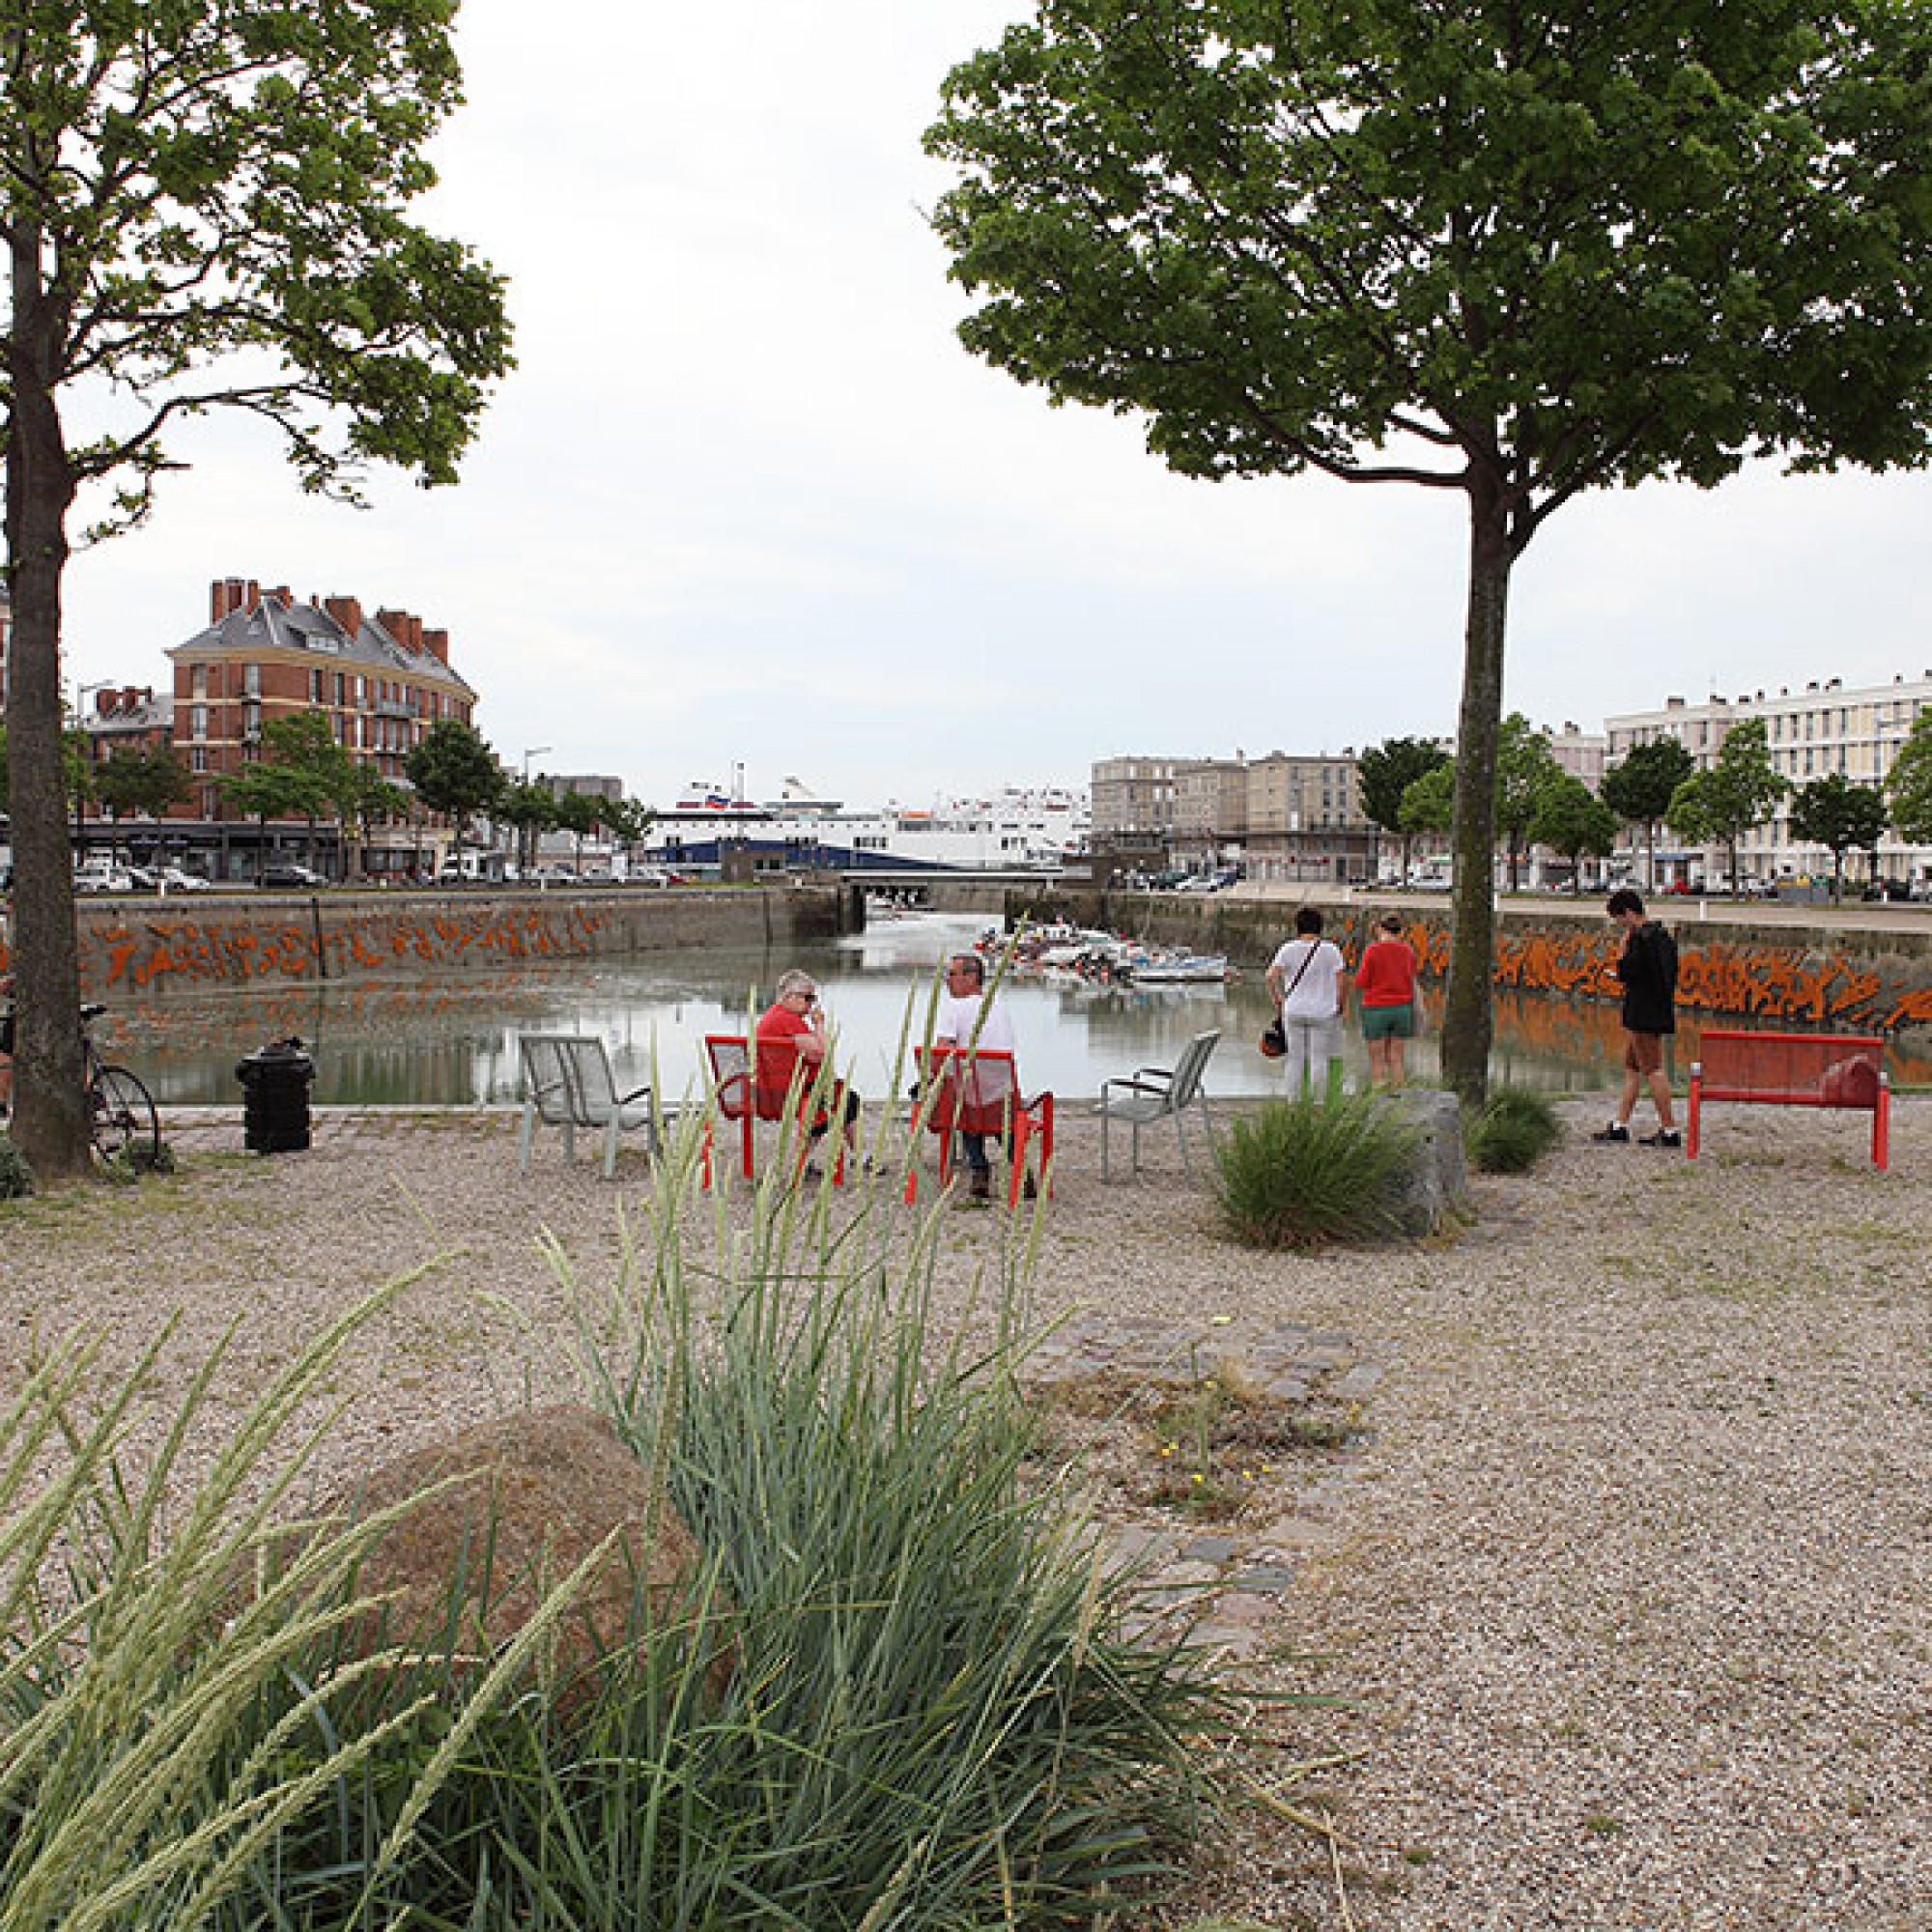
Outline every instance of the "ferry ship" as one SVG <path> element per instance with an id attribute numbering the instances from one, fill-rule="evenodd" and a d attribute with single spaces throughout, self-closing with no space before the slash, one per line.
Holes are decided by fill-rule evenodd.
<path id="1" fill-rule="evenodd" d="M 649 861 L 674 869 L 719 866 L 726 850 L 751 851 L 754 863 L 799 869 L 866 870 L 1057 870 L 1085 851 L 1092 817 L 1085 789 L 1004 787 L 985 797 L 951 800 L 929 809 L 891 804 L 880 810 L 857 810 L 812 792 L 796 778 L 785 779 L 779 800 L 758 804 L 706 782 L 686 786 L 675 805 L 659 811 L 651 829 Z"/>

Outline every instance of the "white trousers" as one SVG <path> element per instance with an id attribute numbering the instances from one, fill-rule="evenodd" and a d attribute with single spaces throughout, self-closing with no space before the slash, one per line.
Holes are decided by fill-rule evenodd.
<path id="1" fill-rule="evenodd" d="M 1340 1016 L 1333 1014 L 1319 1018 L 1283 1016 L 1283 1028 L 1286 1043 L 1284 1063 L 1290 1098 L 1297 1097 L 1311 1083 L 1318 1096 L 1325 1096 L 1330 1077 L 1330 1065 L 1342 1056 L 1342 1032 Z"/>

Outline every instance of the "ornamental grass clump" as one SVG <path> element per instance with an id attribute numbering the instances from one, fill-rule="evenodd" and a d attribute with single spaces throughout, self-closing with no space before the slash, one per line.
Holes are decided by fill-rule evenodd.
<path id="1" fill-rule="evenodd" d="M 1217 1150 L 1216 1199 L 1225 1227 L 1236 1240 L 1249 1246 L 1311 1248 L 1337 1242 L 1384 1238 L 1399 1232 L 1403 1185 L 1420 1137 L 1395 1102 L 1372 1093 L 1319 1098 L 1311 1094 L 1270 1104 L 1236 1120 Z"/>
<path id="2" fill-rule="evenodd" d="M 1465 1146 L 1468 1159 L 1483 1172 L 1508 1174 L 1526 1172 L 1560 1140 L 1561 1131 L 1552 1104 L 1543 1095 L 1524 1089 L 1503 1088 L 1494 1092 L 1467 1132 Z"/>
<path id="3" fill-rule="evenodd" d="M 1020 1261 L 1010 1260 L 970 1343 L 935 1314 L 932 1268 L 945 1215 L 907 1220 L 885 1182 L 871 1205 L 838 1230 L 793 1191 L 759 1191 L 737 1270 L 721 1282 L 686 1268 L 672 1204 L 660 1189 L 649 1240 L 631 1248 L 618 1299 L 584 1324 L 593 1395 L 639 1453 L 664 1466 L 671 1498 L 716 1561 L 738 1615 L 738 1670 L 722 1705 L 677 1746 L 675 1802 L 600 1810 L 578 1863 L 546 1871 L 533 1923 L 560 1928 L 587 1922 L 620 1891 L 624 1925 L 807 1925 L 827 1928 L 1055 1925 L 1096 1913 L 1180 1853 L 1199 1807 L 1203 1737 L 1226 1718 L 1221 1691 L 1177 1638 L 1128 1637 L 1128 1620 L 1147 1608 L 1136 1577 L 1099 1565 L 1091 1526 L 1030 1471 L 1036 1422 L 1015 1379 L 1022 1354 Z"/>
<path id="4" fill-rule="evenodd" d="M 0 1201 L 25 1198 L 34 1192 L 35 1180 L 31 1166 L 8 1134 L 0 1128 Z"/>
<path id="5" fill-rule="evenodd" d="M 333 1425 L 322 1405 L 346 1342 L 393 1291 L 310 1347 L 196 1479 L 227 1358 L 216 1350 L 156 1443 L 154 1357 L 97 1392 L 98 1342 L 54 1353 L 0 1423 L 0 1931 L 195 1925 L 226 1932 L 340 1932 L 406 1924 L 481 1932 L 668 1932 L 758 1927 L 861 1932 L 1053 1928 L 1123 1909 L 1199 1839 L 1203 1762 L 1232 1722 L 1227 1693 L 1180 1635 L 1148 1636 L 1145 1584 L 1101 1563 L 1092 1526 L 1038 1478 L 1019 1367 L 1024 1227 L 968 1342 L 935 1315 L 933 1263 L 945 1214 L 909 1215 L 890 1177 L 845 1197 L 775 1175 L 750 1196 L 719 1188 L 705 1263 L 686 1264 L 684 1232 L 699 1213 L 696 1121 L 685 1122 L 609 1291 L 579 1295 L 574 1355 L 589 1391 L 696 1533 L 706 1565 L 683 1601 L 642 1603 L 593 1670 L 570 1647 L 593 1557 L 556 1579 L 518 1636 L 488 1650 L 465 1605 L 478 1574 L 452 1576 L 448 1603 L 406 1630 L 360 1584 L 363 1562 L 406 1505 L 352 1522 L 314 1516 L 304 1472 Z"/>

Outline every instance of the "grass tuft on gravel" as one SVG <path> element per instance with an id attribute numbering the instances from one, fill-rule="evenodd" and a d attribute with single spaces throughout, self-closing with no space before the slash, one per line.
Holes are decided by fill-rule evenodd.
<path id="1" fill-rule="evenodd" d="M 1400 1187 L 1417 1142 L 1417 1130 L 1385 1096 L 1365 1093 L 1321 1099 L 1310 1094 L 1270 1104 L 1233 1122 L 1217 1153 L 1216 1199 L 1224 1226 L 1236 1241 L 1260 1248 L 1312 1248 L 1352 1240 L 1383 1238 L 1397 1232 Z"/>

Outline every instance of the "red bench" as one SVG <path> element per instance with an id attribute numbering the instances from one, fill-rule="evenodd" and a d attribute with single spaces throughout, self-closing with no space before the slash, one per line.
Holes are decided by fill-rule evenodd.
<path id="1" fill-rule="evenodd" d="M 1688 1111 L 1687 1155 L 1694 1159 L 1698 1151 L 1701 1104 L 1716 1100 L 1871 1111 L 1873 1115 L 1872 1159 L 1879 1170 L 1889 1167 L 1889 1082 L 1883 1068 L 1884 1040 L 1877 1037 L 1705 1030 L 1701 1036 L 1700 1060 L 1691 1066 Z"/>

